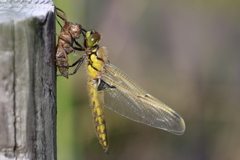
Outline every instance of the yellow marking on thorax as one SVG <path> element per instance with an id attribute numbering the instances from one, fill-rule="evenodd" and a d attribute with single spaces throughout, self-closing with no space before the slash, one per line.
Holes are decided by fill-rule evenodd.
<path id="1" fill-rule="evenodd" d="M 92 78 L 97 78 L 99 74 L 98 70 L 97 72 L 94 68 L 92 68 L 91 64 L 88 64 L 87 68 L 88 70 L 88 75 Z"/>
<path id="2" fill-rule="evenodd" d="M 90 59 L 92 62 L 92 66 L 95 68 L 99 71 L 101 70 L 104 64 L 105 63 L 101 60 L 97 59 L 97 56 L 94 54 L 93 53 L 90 57 Z"/>
<path id="3" fill-rule="evenodd" d="M 88 71 L 88 75 L 93 78 L 96 79 L 96 78 L 100 78 L 101 72 L 104 65 L 104 62 L 101 60 L 96 58 L 98 57 L 94 54 L 91 54 L 89 58 L 89 62 L 87 63 L 89 63 L 87 67 Z"/>

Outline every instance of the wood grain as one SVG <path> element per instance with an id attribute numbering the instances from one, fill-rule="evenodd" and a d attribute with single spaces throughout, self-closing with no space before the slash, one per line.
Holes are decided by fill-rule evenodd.
<path id="1" fill-rule="evenodd" d="M 8 1 L 0 4 L 0 65 L 0 153 L 0 160 L 25 159 L 43 159 L 52 160 L 56 159 L 56 70 L 55 63 L 47 63 L 54 60 L 55 46 L 55 23 L 54 8 L 51 1 L 38 1 L 36 5 L 34 2 L 24 1 L 20 3 L 15 3 Z"/>

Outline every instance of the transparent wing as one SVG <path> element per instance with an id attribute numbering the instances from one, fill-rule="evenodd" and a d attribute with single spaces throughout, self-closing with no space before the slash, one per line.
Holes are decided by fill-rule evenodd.
<path id="1" fill-rule="evenodd" d="M 134 121 L 136 121 L 156 128 L 165 130 L 174 134 L 179 135 L 183 134 L 185 130 L 185 125 L 184 121 L 180 115 L 163 103 L 154 97 L 145 92 L 142 88 L 138 86 L 135 82 L 122 71 L 113 65 L 111 64 L 106 64 L 105 74 L 102 75 L 102 80 L 111 86 L 113 86 L 116 88 L 104 88 L 104 106 Z"/>

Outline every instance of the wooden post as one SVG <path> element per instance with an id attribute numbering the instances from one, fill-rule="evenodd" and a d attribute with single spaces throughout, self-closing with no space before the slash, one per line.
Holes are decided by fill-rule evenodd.
<path id="1" fill-rule="evenodd" d="M 41 0 L 34 2 L 27 0 L 15 1 L 10 0 L 0 3 L 0 91 L 0 160 L 56 160 L 56 71 L 55 62 L 49 62 L 54 60 L 55 44 L 55 20 L 53 3 L 49 0 Z"/>

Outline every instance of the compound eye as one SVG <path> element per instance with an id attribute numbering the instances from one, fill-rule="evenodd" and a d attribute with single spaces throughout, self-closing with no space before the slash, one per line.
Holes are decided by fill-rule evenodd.
<path id="1" fill-rule="evenodd" d="M 93 30 L 94 31 L 88 31 L 86 34 L 86 39 L 87 37 L 86 43 L 87 47 L 92 47 L 96 46 L 99 42 L 101 38 L 101 34 Z"/>

